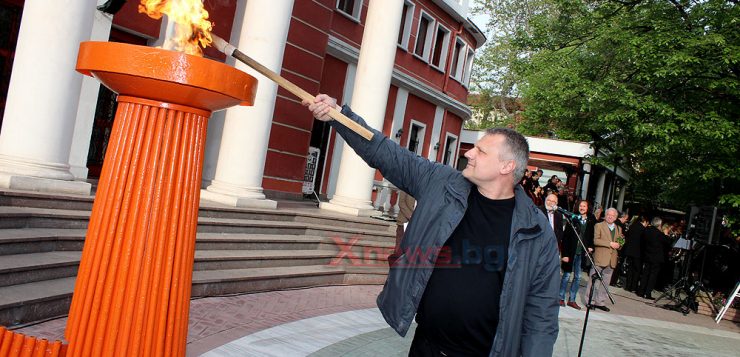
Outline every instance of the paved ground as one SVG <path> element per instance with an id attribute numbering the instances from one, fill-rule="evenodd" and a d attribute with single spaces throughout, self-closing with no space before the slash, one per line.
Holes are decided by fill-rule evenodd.
<path id="1" fill-rule="evenodd" d="M 405 339 L 398 336 L 385 324 L 375 306 L 375 298 L 382 287 L 376 286 L 336 286 L 225 297 L 207 298 L 192 301 L 187 356 L 306 356 L 401 356 L 406 355 L 412 332 Z M 687 316 L 653 306 L 646 301 L 620 289 L 613 289 L 617 303 L 609 313 L 591 312 L 584 347 L 584 356 L 637 356 L 647 354 L 655 356 L 740 356 L 740 324 L 723 321 L 718 325 L 709 317 L 691 313 Z M 561 309 L 559 337 L 555 347 L 555 356 L 573 356 L 577 354 L 585 312 L 566 307 Z M 65 319 L 59 319 L 21 329 L 24 334 L 54 339 L 62 339 Z"/>

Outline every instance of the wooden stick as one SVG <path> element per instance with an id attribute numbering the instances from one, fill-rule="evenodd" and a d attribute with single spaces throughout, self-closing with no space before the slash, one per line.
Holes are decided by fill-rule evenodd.
<path id="1" fill-rule="evenodd" d="M 212 34 L 213 42 L 214 47 L 223 53 L 236 59 L 252 68 L 302 100 L 313 102 L 315 97 L 301 88 L 276 73 L 235 48 L 235 47 L 216 35 Z M 371 140 L 374 134 L 370 131 L 341 113 L 334 108 L 330 108 L 329 116 L 336 120 L 356 133 L 368 140 Z"/>

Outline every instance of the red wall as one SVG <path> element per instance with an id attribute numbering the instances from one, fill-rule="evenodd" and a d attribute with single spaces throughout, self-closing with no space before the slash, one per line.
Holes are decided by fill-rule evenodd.
<path id="1" fill-rule="evenodd" d="M 276 102 L 263 180 L 263 189 L 290 192 L 300 192 L 305 168 L 306 157 L 311 136 L 311 131 L 314 120 L 308 111 L 300 105 L 300 100 L 280 87 Z M 285 50 L 281 75 L 310 93 L 318 93 L 321 86 L 329 34 L 320 29 L 328 28 L 333 16 L 332 7 L 327 6 L 330 1 L 295 1 Z"/>

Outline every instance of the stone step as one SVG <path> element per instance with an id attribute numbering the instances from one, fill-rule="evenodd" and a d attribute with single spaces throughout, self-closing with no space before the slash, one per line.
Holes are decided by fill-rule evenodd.
<path id="1" fill-rule="evenodd" d="M 63 209 L 72 210 L 81 210 L 92 211 L 94 196 L 85 196 L 65 194 L 56 194 L 2 189 L 0 192 L 0 206 L 32 207 L 41 208 Z"/>
<path id="2" fill-rule="evenodd" d="M 388 256 L 382 253 L 369 255 L 354 254 L 363 258 L 351 259 L 346 259 L 339 255 L 339 250 L 195 250 L 194 271 L 280 267 L 294 266 L 343 265 L 370 266 L 385 266 Z M 76 251 L 54 251 L 50 252 L 10 255 L 4 255 L 0 261 L 0 287 L 46 280 L 76 276 L 82 252 Z"/>
<path id="3" fill-rule="evenodd" d="M 46 280 L 76 276 L 81 256 L 81 252 L 77 251 L 54 251 L 50 252 L 9 255 L 4 255 L 0 261 L 0 287 L 22 284 Z"/>
<path id="4" fill-rule="evenodd" d="M 318 266 L 302 266 L 238 269 L 213 270 L 197 271 L 193 273 L 192 297 L 201 297 L 240 293 L 249 293 L 287 289 L 345 284 L 345 269 L 339 266 L 316 265 Z M 11 326 L 67 314 L 71 300 L 75 278 L 69 277 L 35 282 L 24 284 L 0 287 L 0 325 Z"/>
<path id="5" fill-rule="evenodd" d="M 194 271 L 193 278 L 192 297 L 212 296 L 239 293 L 248 293 L 279 290 L 291 288 L 311 287 L 343 284 L 344 276 L 344 269 L 340 266 L 317 265 L 313 266 L 279 267 L 267 268 L 215 270 Z"/>
<path id="6" fill-rule="evenodd" d="M 74 287 L 75 278 L 70 277 L 10 286 L 0 288 L 0 325 L 13 327 L 12 326 L 48 318 L 67 315 Z"/>
<path id="7" fill-rule="evenodd" d="M 264 234 L 299 235 L 314 235 L 328 237 L 340 237 L 344 238 L 357 237 L 381 241 L 395 241 L 395 234 L 388 229 L 384 231 L 378 230 L 367 230 L 359 228 L 345 227 L 337 224 L 327 225 L 299 222 L 285 221 L 273 221 L 204 217 L 198 217 L 198 232 L 217 233 L 241 233 Z M 89 218 L 90 212 L 86 211 L 23 207 L 0 207 L 0 229 L 41 228 L 76 229 L 86 229 Z"/>
<path id="8" fill-rule="evenodd" d="M 225 206 L 214 203 L 203 201 L 198 215 L 202 217 L 243 219 L 250 220 L 290 221 L 324 225 L 341 225 L 347 227 L 368 230 L 372 230 L 385 232 L 396 227 L 389 227 L 387 222 L 381 220 L 363 217 L 353 217 L 314 209 L 310 210 L 295 208 L 282 209 L 279 202 L 278 210 L 247 208 L 238 208 Z M 94 196 L 84 196 L 5 190 L 0 190 L 0 206 L 81 211 L 87 211 L 87 218 L 92 208 Z M 294 206 L 289 202 L 285 202 L 285 206 Z"/>
<path id="9" fill-rule="evenodd" d="M 54 251 L 81 251 L 86 233 L 86 229 L 67 229 L 45 228 L 21 228 L 19 229 L 0 229 L 0 256 L 4 255 L 34 253 Z"/>
<path id="10" fill-rule="evenodd" d="M 339 245 L 352 245 L 351 250 L 357 253 L 368 251 L 379 251 L 390 252 L 394 246 L 393 242 L 361 239 L 356 241 L 352 238 L 333 238 L 316 236 L 296 235 L 262 234 L 227 233 L 213 233 L 204 232 L 197 233 L 196 250 L 293 250 L 316 249 L 340 251 Z M 5 255 L 48 252 L 53 251 L 82 251 L 86 230 L 81 229 L 24 228 L 22 229 L 0 229 L 0 256 Z"/>
<path id="11" fill-rule="evenodd" d="M 273 210 L 263 209 L 251 209 L 215 206 L 215 204 L 202 202 L 199 213 L 200 217 L 252 220 L 275 221 L 287 221 L 321 225 L 338 225 L 344 227 L 364 230 L 386 232 L 390 231 L 395 232 L 395 227 L 390 227 L 388 222 L 376 219 L 364 217 L 354 217 L 316 210 L 284 209 Z"/>

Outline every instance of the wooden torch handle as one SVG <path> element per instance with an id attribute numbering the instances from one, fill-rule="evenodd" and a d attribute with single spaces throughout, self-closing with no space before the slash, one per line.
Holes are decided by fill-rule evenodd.
<path id="1" fill-rule="evenodd" d="M 301 88 L 248 56 L 235 48 L 231 56 L 250 67 L 271 80 L 275 82 L 281 87 L 303 100 L 313 102 L 315 97 Z M 356 133 L 368 140 L 372 139 L 374 134 L 369 130 L 349 118 L 334 108 L 330 108 L 329 116 L 336 120 Z"/>

